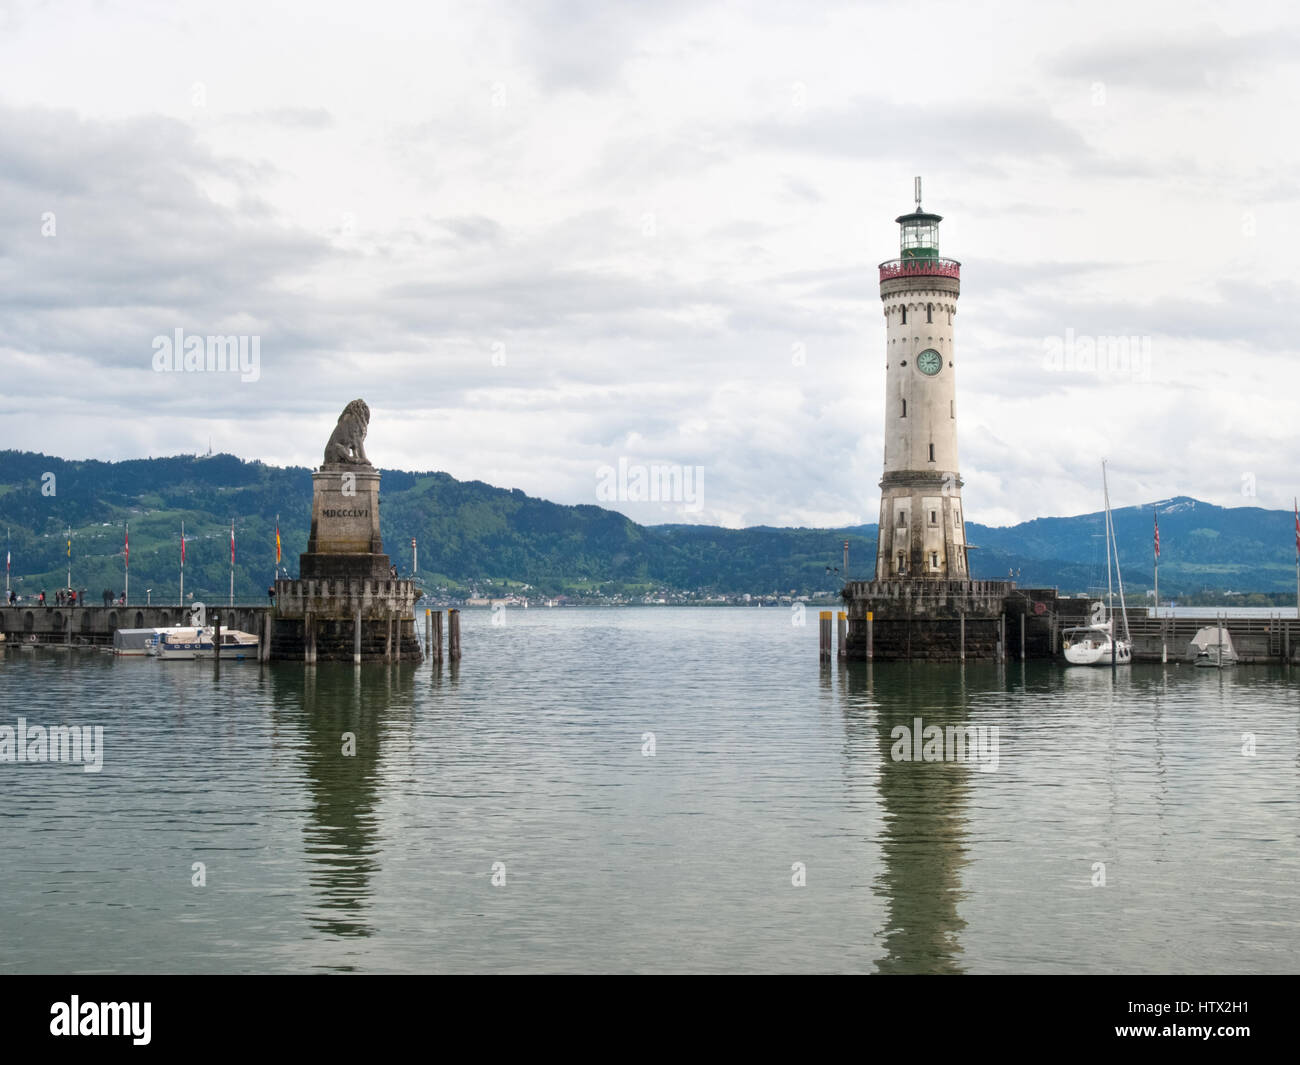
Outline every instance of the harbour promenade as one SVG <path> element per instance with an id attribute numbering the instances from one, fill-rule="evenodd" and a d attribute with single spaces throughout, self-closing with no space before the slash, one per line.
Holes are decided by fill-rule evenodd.
<path id="1" fill-rule="evenodd" d="M 138 629 L 183 626 L 191 623 L 193 605 L 114 605 L 72 606 L 21 604 L 14 607 L 0 607 L 0 633 L 4 634 L 6 643 L 58 643 L 111 646 L 116 629 Z M 223 627 L 254 633 L 262 633 L 265 619 L 271 608 L 267 605 L 237 604 L 233 606 L 206 604 L 208 624 L 218 614 Z"/>

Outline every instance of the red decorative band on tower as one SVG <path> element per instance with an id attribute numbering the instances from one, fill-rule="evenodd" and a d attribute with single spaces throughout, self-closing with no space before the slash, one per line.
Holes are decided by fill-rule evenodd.
<path id="1" fill-rule="evenodd" d="M 881 282 L 901 277 L 918 276 L 939 276 L 960 279 L 960 261 L 943 258 L 919 258 L 912 258 L 889 260 L 879 265 L 880 277 Z"/>

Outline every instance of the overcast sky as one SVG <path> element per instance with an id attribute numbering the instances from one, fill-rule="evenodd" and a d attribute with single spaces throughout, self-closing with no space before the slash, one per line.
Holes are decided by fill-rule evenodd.
<path id="1" fill-rule="evenodd" d="M 566 503 L 599 503 L 597 469 L 619 462 L 703 467 L 702 505 L 612 503 L 638 521 L 829 526 L 876 520 L 883 445 L 884 330 L 876 265 L 898 254 L 897 215 L 912 208 L 912 176 L 924 175 L 925 208 L 942 214 L 941 252 L 964 263 L 956 334 L 959 440 L 967 518 L 987 525 L 1099 509 L 1099 458 L 1108 456 L 1116 506 L 1183 494 L 1230 506 L 1288 507 L 1300 484 L 1296 311 L 1300 141 L 1295 135 L 1300 22 L 1288 3 L 884 4 L 345 3 L 0 3 L 0 446 L 111 460 L 213 449 L 273 463 L 315 465 L 342 405 L 360 395 L 372 409 L 368 456 L 382 467 L 439 470 Z M 260 338 L 260 377 L 154 372 L 154 337 L 243 334 Z M 1137 336 L 1136 363 L 1091 371 L 1061 357 L 1071 337 Z"/>

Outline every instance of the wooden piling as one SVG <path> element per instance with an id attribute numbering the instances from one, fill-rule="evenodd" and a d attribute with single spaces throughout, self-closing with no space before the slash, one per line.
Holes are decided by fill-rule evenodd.
<path id="1" fill-rule="evenodd" d="M 959 661 L 965 662 L 965 612 L 960 613 L 959 622 Z"/>
<path id="2" fill-rule="evenodd" d="M 443 657 L 443 618 L 441 610 L 428 612 L 433 626 L 433 635 L 431 647 L 431 657 L 433 661 L 441 662 Z"/>
<path id="3" fill-rule="evenodd" d="M 219 613 L 214 615 L 213 626 L 214 631 L 213 633 L 214 667 L 219 670 L 221 647 L 221 618 Z M 200 641 L 201 639 L 201 629 L 200 631 Z"/>
<path id="4" fill-rule="evenodd" d="M 262 634 L 262 638 L 259 642 L 259 661 L 264 662 L 269 661 L 272 630 L 272 615 L 269 610 L 263 615 Z"/>
<path id="5" fill-rule="evenodd" d="M 315 627 L 315 617 L 313 613 L 307 612 L 304 618 L 304 663 L 311 664 L 316 664 Z"/>
<path id="6" fill-rule="evenodd" d="M 1026 614 L 1022 613 L 1020 617 L 1020 660 L 1024 663 L 1026 656 Z"/>
<path id="7" fill-rule="evenodd" d="M 822 610 L 819 614 L 819 659 L 826 660 L 831 658 L 832 630 L 832 612 Z"/>
<path id="8" fill-rule="evenodd" d="M 871 662 L 874 658 L 874 636 L 873 631 L 874 611 L 867 611 L 867 660 Z"/>
<path id="9" fill-rule="evenodd" d="M 847 614 L 842 611 L 837 614 L 837 648 L 839 658 L 843 661 L 847 661 Z"/>
<path id="10" fill-rule="evenodd" d="M 362 614 L 361 607 L 359 605 L 355 610 L 354 621 L 353 658 L 354 664 L 360 665 L 362 658 Z"/>
<path id="11" fill-rule="evenodd" d="M 454 608 L 448 608 L 448 658 L 453 661 L 457 661 L 461 658 L 460 635 L 460 611 Z"/>
<path id="12" fill-rule="evenodd" d="M 1007 662 L 1006 631 L 1006 614 L 1002 613 L 999 619 L 998 654 L 998 660 L 1003 663 Z"/>

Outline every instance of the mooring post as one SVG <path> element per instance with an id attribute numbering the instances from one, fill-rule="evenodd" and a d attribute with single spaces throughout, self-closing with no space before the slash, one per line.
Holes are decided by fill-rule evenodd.
<path id="1" fill-rule="evenodd" d="M 867 660 L 871 662 L 874 658 L 874 646 L 873 633 L 874 611 L 867 611 Z"/>
<path id="2" fill-rule="evenodd" d="M 1005 613 L 1001 613 L 999 621 L 998 654 L 998 660 L 1003 663 L 1007 661 L 1006 638 L 1005 630 L 1006 624 L 1006 618 Z"/>
<path id="3" fill-rule="evenodd" d="M 361 606 L 356 606 L 354 617 L 353 659 L 355 664 L 359 665 L 362 660 L 362 615 Z"/>
<path id="4" fill-rule="evenodd" d="M 433 625 L 433 639 L 431 656 L 434 661 L 441 662 L 443 655 L 443 620 L 442 611 L 430 611 L 430 615 Z"/>
<path id="5" fill-rule="evenodd" d="M 221 617 L 219 613 L 214 615 L 213 626 L 213 638 L 214 662 L 215 668 L 219 671 L 221 644 Z M 199 632 L 201 641 L 201 629 Z"/>
<path id="6" fill-rule="evenodd" d="M 965 656 L 965 614 L 963 610 L 959 616 L 959 661 L 964 662 Z"/>
<path id="7" fill-rule="evenodd" d="M 837 633 L 838 655 L 841 660 L 847 659 L 847 616 L 845 612 L 839 611 L 837 618 Z"/>
<path id="8" fill-rule="evenodd" d="M 315 637 L 315 618 L 313 613 L 307 612 L 304 618 L 304 662 L 308 664 L 315 664 L 316 660 Z"/>
<path id="9" fill-rule="evenodd" d="M 1285 664 L 1290 664 L 1291 654 L 1290 655 L 1289 636 L 1290 627 L 1288 622 L 1283 622 L 1283 644 L 1284 650 L 1283 657 Z"/>
<path id="10" fill-rule="evenodd" d="M 1022 613 L 1020 619 L 1020 660 L 1024 663 L 1026 656 L 1026 614 Z"/>
<path id="11" fill-rule="evenodd" d="M 819 616 L 819 660 L 830 660 L 832 636 L 831 627 L 832 615 L 831 611 L 820 611 Z"/>
<path id="12" fill-rule="evenodd" d="M 259 661 L 264 662 L 268 661 L 270 657 L 270 647 L 272 627 L 272 621 L 271 612 L 268 610 L 263 616 L 263 622 L 262 627 L 263 633 L 263 637 L 259 642 Z"/>
<path id="13" fill-rule="evenodd" d="M 453 661 L 457 661 L 461 658 L 460 637 L 460 610 L 453 608 L 448 609 L 448 658 Z"/>

